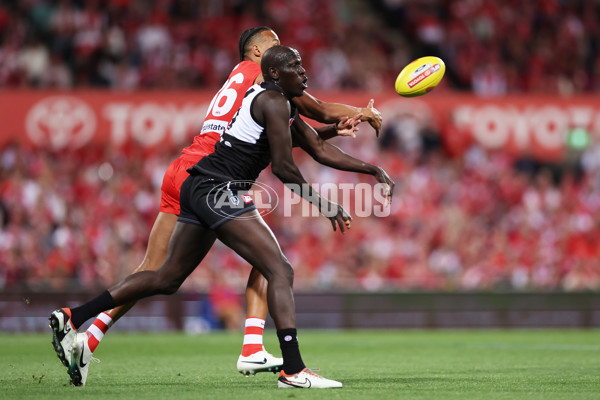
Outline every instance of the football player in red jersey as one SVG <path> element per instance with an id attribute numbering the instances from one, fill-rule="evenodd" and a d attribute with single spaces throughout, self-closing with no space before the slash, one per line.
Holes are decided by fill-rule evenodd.
<path id="1" fill-rule="evenodd" d="M 166 258 L 168 245 L 180 211 L 179 200 L 181 184 L 189 175 L 186 170 L 203 157 L 214 152 L 214 147 L 241 104 L 247 89 L 263 80 L 260 64 L 264 52 L 273 46 L 280 44 L 278 36 L 268 27 L 250 28 L 241 34 L 239 43 L 240 63 L 233 69 L 225 83 L 211 101 L 201 132 L 194 139 L 192 144 L 182 150 L 182 154 L 170 164 L 163 178 L 159 213 L 151 230 L 146 253 L 142 263 L 132 272 L 157 270 Z M 246 375 L 264 371 L 280 371 L 284 359 L 275 357 L 266 351 L 262 344 L 262 335 L 268 310 L 267 299 L 267 281 L 254 267 L 250 274 L 246 291 L 247 315 L 243 347 L 237 363 L 238 371 Z M 328 127 L 316 130 L 324 140 L 339 134 L 353 136 L 359 120 L 368 121 L 378 134 L 381 126 L 381 114 L 373 106 L 373 99 L 364 109 L 341 104 L 323 102 L 304 92 L 302 97 L 296 97 L 294 101 L 301 115 L 325 123 L 336 123 L 335 129 Z M 53 342 L 57 354 L 65 366 L 69 366 L 71 362 L 70 356 L 76 331 L 69 321 L 68 309 L 54 311 L 50 319 L 54 333 Z M 85 333 L 90 354 L 94 352 L 107 330 L 136 303 L 131 302 L 100 314 Z M 85 384 L 89 362 L 81 367 L 81 384 Z M 385 183 L 389 179 L 384 173 L 377 179 Z"/>

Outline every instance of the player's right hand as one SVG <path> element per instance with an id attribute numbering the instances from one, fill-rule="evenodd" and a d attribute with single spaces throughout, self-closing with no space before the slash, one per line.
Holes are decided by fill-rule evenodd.
<path id="1" fill-rule="evenodd" d="M 358 127 L 364 114 L 360 113 L 352 117 L 346 117 L 340 120 L 336 125 L 337 136 L 350 136 L 354 139 L 356 136 L 355 132 L 357 132 L 359 128 Z"/>
<path id="2" fill-rule="evenodd" d="M 366 121 L 372 126 L 375 131 L 377 137 L 379 137 L 380 132 L 382 123 L 382 116 L 380 112 L 374 107 L 374 99 L 371 99 L 366 108 L 362 109 L 362 112 Z"/>
<path id="3" fill-rule="evenodd" d="M 344 208 L 334 202 L 328 201 L 326 206 L 326 210 L 322 210 L 322 214 L 329 218 L 332 224 L 333 230 L 337 232 L 337 226 L 339 226 L 341 233 L 345 233 L 345 229 L 350 229 L 352 217 L 344 210 Z"/>

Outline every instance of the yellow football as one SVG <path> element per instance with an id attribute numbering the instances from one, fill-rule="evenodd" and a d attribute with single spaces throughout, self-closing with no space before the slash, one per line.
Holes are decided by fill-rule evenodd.
<path id="1" fill-rule="evenodd" d="M 416 97 L 427 93 L 437 86 L 443 77 L 445 72 L 445 64 L 440 58 L 432 56 L 427 56 L 415 60 L 406 66 L 399 74 L 395 82 L 395 89 L 398 94 L 404 97 Z"/>

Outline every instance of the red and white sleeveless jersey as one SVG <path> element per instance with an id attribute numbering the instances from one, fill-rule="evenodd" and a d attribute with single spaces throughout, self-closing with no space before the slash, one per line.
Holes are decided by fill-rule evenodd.
<path id="1" fill-rule="evenodd" d="M 197 157 L 201 157 L 214 151 L 214 146 L 221 139 L 221 135 L 241 105 L 247 90 L 254 84 L 256 79 L 261 73 L 260 65 L 250 61 L 242 61 L 233 69 L 223 87 L 219 90 L 210 103 L 200 134 L 195 136 L 192 144 L 182 150 L 183 154 Z"/>

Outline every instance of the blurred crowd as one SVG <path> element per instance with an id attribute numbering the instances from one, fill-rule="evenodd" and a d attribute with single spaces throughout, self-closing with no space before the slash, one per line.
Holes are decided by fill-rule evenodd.
<path id="1" fill-rule="evenodd" d="M 440 0 L 417 1 L 413 0 L 310 0 L 304 1 L 274 0 L 5 0 L 0 3 L 0 87 L 106 87 L 118 89 L 219 87 L 237 59 L 237 41 L 241 32 L 251 26 L 269 25 L 278 33 L 283 43 L 299 49 L 309 70 L 311 89 L 366 89 L 372 92 L 387 90 L 400 70 L 414 58 L 425 55 L 438 55 L 447 63 L 447 77 L 442 84 L 452 89 L 471 90 L 482 95 L 496 95 L 519 92 L 535 92 L 568 94 L 597 92 L 600 87 L 599 39 L 600 3 L 594 1 L 528 0 L 524 1 Z"/>
<path id="2" fill-rule="evenodd" d="M 445 60 L 448 68 L 448 81 L 456 89 L 470 89 L 479 94 L 489 96 L 523 92 L 569 94 L 599 92 L 600 88 L 600 27 L 597 22 L 600 17 L 600 2 L 584 0 L 513 0 L 495 1 L 473 0 L 433 0 L 423 1 L 401 0 L 375 0 L 371 3 L 381 11 L 380 15 L 386 19 L 388 26 L 397 27 L 411 47 L 413 56 L 438 55 Z"/>
<path id="3" fill-rule="evenodd" d="M 462 158 L 447 158 L 442 141 L 429 140 L 427 145 L 411 150 L 390 146 L 379 148 L 391 132 L 386 130 L 378 142 L 365 130 L 358 139 L 334 139 L 350 153 L 384 167 L 397 183 L 389 217 L 358 216 L 356 200 L 344 205 L 354 216 L 351 230 L 343 235 L 332 231 L 330 222 L 325 217 L 302 215 L 302 204 L 292 205 L 287 215 L 283 204 L 265 217 L 295 269 L 295 290 L 599 290 L 600 282 L 600 165 L 591 161 L 582 174 L 564 172 L 559 179 L 548 168 L 522 169 L 503 153 L 489 153 L 473 145 Z M 26 288 L 33 290 L 97 289 L 109 286 L 135 268 L 143 257 L 150 228 L 158 211 L 162 174 L 178 150 L 145 151 L 133 146 L 120 151 L 95 146 L 78 151 L 32 150 L 13 144 L 0 149 L 0 288 Z M 183 287 L 190 290 L 208 291 L 217 287 L 235 291 L 244 289 L 250 266 L 219 243 Z M 323 168 L 301 152 L 294 155 L 309 183 L 374 183 L 373 178 Z M 276 189 L 281 200 L 285 197 L 283 186 L 267 169 L 258 180 Z M 367 204 L 377 198 L 369 194 L 361 199 Z"/>

